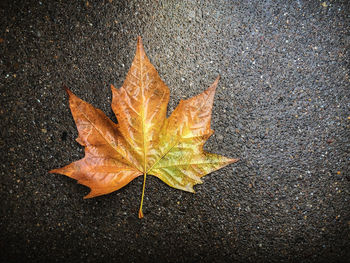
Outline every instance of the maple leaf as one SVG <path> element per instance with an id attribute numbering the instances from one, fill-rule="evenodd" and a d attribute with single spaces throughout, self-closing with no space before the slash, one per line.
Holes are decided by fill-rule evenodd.
<path id="1" fill-rule="evenodd" d="M 113 122 L 100 110 L 75 96 L 69 89 L 65 88 L 69 96 L 70 108 L 78 130 L 77 142 L 85 147 L 85 157 L 62 168 L 51 170 L 50 173 L 59 173 L 72 178 L 91 189 L 90 193 L 83 198 L 89 198 L 110 193 L 121 188 L 140 175 L 144 176 L 139 218 L 143 217 L 142 208 L 147 174 L 156 176 L 171 187 L 194 193 L 193 186 L 202 182 L 200 177 L 239 160 L 231 159 L 215 154 L 205 152 L 202 147 L 206 141 L 214 132 L 210 128 L 211 114 L 214 96 L 219 77 L 215 81 L 206 91 L 192 98 L 182 101 L 167 119 L 166 112 L 169 99 L 169 89 L 160 78 L 156 70 L 145 54 L 141 38 L 138 37 L 136 55 L 122 87 L 118 90 L 111 85 L 113 95 L 112 108 L 118 120 L 117 125 Z"/>

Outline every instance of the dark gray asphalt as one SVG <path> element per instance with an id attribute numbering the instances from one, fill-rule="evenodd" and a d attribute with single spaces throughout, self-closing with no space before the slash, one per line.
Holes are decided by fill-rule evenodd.
<path id="1" fill-rule="evenodd" d="M 346 1 L 215 1 L 211 3 L 204 1 L 154 1 L 138 3 L 134 1 L 2 1 L 0 13 L 1 135 L 1 181 L 0 262 L 97 262 L 262 262 L 345 262 L 350 256 L 350 158 L 349 23 L 349 6 Z M 115 121 L 110 105 L 111 97 L 110 84 L 120 87 L 134 56 L 137 35 L 141 35 L 147 53 L 171 91 L 169 111 L 173 110 L 181 98 L 188 98 L 203 91 L 221 74 L 221 79 L 215 100 L 212 124 L 215 134 L 206 145 L 206 150 L 242 160 L 204 178 L 204 184 L 196 186 L 196 195 L 172 189 L 154 177 L 148 177 L 143 220 L 137 219 L 142 183 L 141 176 L 119 192 L 89 200 L 82 199 L 88 192 L 87 188 L 62 175 L 52 175 L 47 172 L 83 157 L 83 149 L 75 141 L 77 134 L 68 106 L 67 96 L 62 88 L 64 84 L 83 99 L 101 109 Z"/>

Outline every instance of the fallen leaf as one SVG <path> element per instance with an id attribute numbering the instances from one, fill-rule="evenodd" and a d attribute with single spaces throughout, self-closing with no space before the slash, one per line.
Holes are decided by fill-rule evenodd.
<path id="1" fill-rule="evenodd" d="M 156 176 L 171 187 L 194 193 L 193 186 L 202 182 L 200 177 L 239 160 L 231 159 L 215 154 L 205 152 L 202 147 L 206 141 L 214 132 L 210 128 L 211 114 L 214 96 L 219 77 L 215 81 L 206 91 L 192 98 L 181 101 L 170 117 L 166 119 L 166 112 L 169 99 L 169 89 L 160 78 L 156 70 L 145 54 L 141 39 L 139 36 L 135 57 L 121 89 L 115 89 L 113 85 L 111 87 L 113 95 L 112 108 L 118 120 L 118 125 L 111 121 L 103 112 L 77 97 L 67 87 L 71 111 L 79 133 L 77 140 L 85 149 L 85 157 L 62 168 L 52 170 L 49 172 L 62 174 L 72 178 L 91 189 L 90 193 L 83 198 L 89 198 L 110 193 L 123 187 L 140 175 L 144 176 L 143 188 L 139 213 L 139 218 L 143 217 L 142 208 L 147 174 Z"/>

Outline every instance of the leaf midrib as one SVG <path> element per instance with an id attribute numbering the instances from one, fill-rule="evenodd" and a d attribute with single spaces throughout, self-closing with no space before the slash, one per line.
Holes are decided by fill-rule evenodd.
<path id="1" fill-rule="evenodd" d="M 142 109 L 141 113 L 142 127 L 143 145 L 144 165 L 143 169 L 143 173 L 146 173 L 146 145 L 145 126 L 145 107 L 146 107 L 144 99 L 144 92 L 143 73 L 143 65 L 141 57 L 141 51 L 139 54 L 140 57 L 139 58 L 140 75 L 141 89 Z"/>

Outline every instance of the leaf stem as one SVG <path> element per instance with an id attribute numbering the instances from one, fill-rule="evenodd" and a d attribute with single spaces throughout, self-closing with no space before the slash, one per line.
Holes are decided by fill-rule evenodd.
<path id="1" fill-rule="evenodd" d="M 140 219 L 144 217 L 143 214 L 142 208 L 143 206 L 144 195 L 146 180 L 146 171 L 144 174 L 143 186 L 142 193 L 141 202 L 139 210 L 139 212 L 138 216 Z"/>

